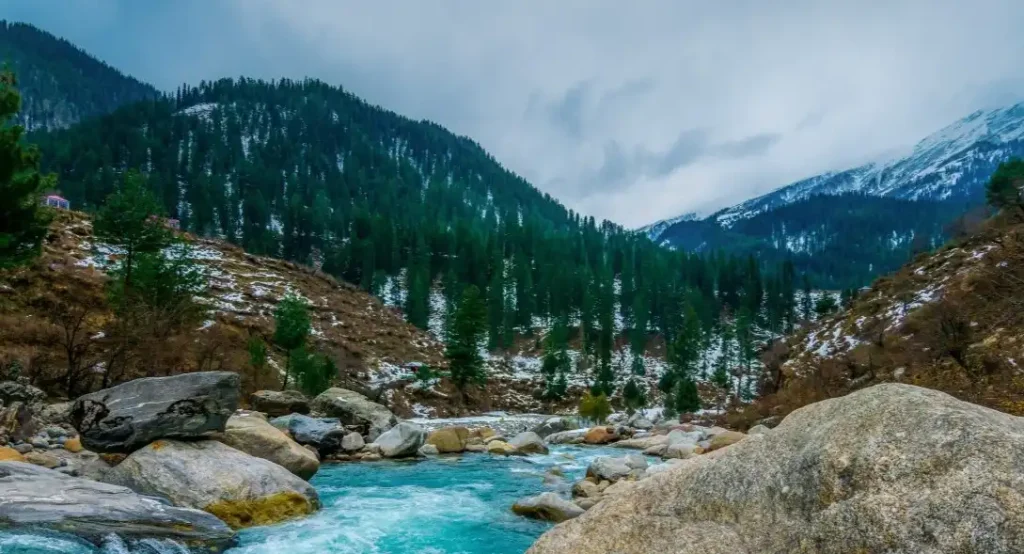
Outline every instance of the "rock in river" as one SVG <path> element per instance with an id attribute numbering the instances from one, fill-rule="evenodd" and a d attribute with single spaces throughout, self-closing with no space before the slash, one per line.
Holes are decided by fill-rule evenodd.
<path id="1" fill-rule="evenodd" d="M 127 488 L 69 476 L 58 472 L 18 462 L 1 462 L 0 467 L 0 530 L 29 531 L 53 531 L 73 534 L 98 545 L 113 531 L 125 539 L 155 538 L 175 540 L 192 546 L 194 551 L 219 551 L 233 543 L 234 532 L 219 519 L 203 511 L 171 506 L 157 499 L 137 494 Z"/>
<path id="2" fill-rule="evenodd" d="M 535 433 L 530 431 L 526 431 L 517 435 L 507 442 L 516 449 L 516 453 L 521 454 L 548 454 L 548 449 L 543 440 Z"/>
<path id="3" fill-rule="evenodd" d="M 142 378 L 80 397 L 75 403 L 71 415 L 72 423 L 81 435 L 83 445 L 90 450 L 98 452 L 130 452 L 160 438 L 200 438 L 224 430 L 227 421 L 239 404 L 239 376 L 231 372 L 196 372 L 167 377 Z"/>
<path id="4" fill-rule="evenodd" d="M 225 432 L 219 439 L 229 446 L 253 456 L 278 464 L 301 478 L 308 480 L 318 471 L 319 461 L 315 453 L 301 446 L 272 425 L 258 412 L 243 412 L 229 418 Z"/>
<path id="5" fill-rule="evenodd" d="M 882 384 L 804 407 L 790 414 L 770 433 L 750 437 L 723 449 L 692 459 L 636 483 L 633 487 L 600 503 L 582 517 L 551 529 L 534 544 L 527 554 L 645 554 L 655 552 L 682 554 L 750 554 L 880 552 L 987 554 L 1024 553 L 1024 419 L 954 399 L 944 393 L 902 384 Z"/>
<path id="6" fill-rule="evenodd" d="M 313 409 L 328 416 L 339 418 L 342 424 L 360 427 L 362 432 L 367 435 L 373 440 L 396 424 L 397 420 L 390 410 L 382 405 L 371 401 L 359 393 L 349 390 L 335 387 L 324 391 L 313 400 Z"/>
<path id="7" fill-rule="evenodd" d="M 134 452 L 104 476 L 105 482 L 126 486 L 142 494 L 164 497 L 176 505 L 200 509 L 210 512 L 234 528 L 271 524 L 311 513 L 319 509 L 319 500 L 316 492 L 310 484 L 278 465 L 263 459 L 254 457 L 216 441 L 187 442 L 168 440 L 160 440 Z"/>
<path id="8" fill-rule="evenodd" d="M 249 400 L 250 406 L 253 410 L 265 413 L 270 417 L 278 417 L 293 413 L 308 414 L 310 410 L 308 398 L 299 391 L 291 390 L 278 391 L 268 390 L 261 390 L 251 394 Z"/>
<path id="9" fill-rule="evenodd" d="M 379 448 L 382 456 L 392 458 L 415 456 L 425 441 L 426 434 L 422 427 L 410 422 L 402 422 L 380 436 L 374 442 Z"/>
<path id="10" fill-rule="evenodd" d="M 347 433 L 337 418 L 315 418 L 299 414 L 292 414 L 276 418 L 268 422 L 273 426 L 283 431 L 287 431 L 295 441 L 302 445 L 309 445 L 316 449 L 322 457 L 336 452 L 343 448 L 343 442 Z"/>
<path id="11" fill-rule="evenodd" d="M 584 510 L 572 502 L 567 500 L 552 492 L 547 492 L 536 496 L 519 500 L 513 505 L 512 509 L 515 513 L 530 518 L 556 522 L 562 522 L 582 515 Z"/>

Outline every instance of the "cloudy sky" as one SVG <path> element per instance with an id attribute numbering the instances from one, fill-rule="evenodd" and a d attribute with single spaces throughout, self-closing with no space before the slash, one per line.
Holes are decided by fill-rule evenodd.
<path id="1" fill-rule="evenodd" d="M 514 1 L 422 0 L 0 0 L 0 17 L 31 22 L 72 41 L 120 69 L 166 90 L 182 82 L 242 75 L 267 78 L 313 76 L 342 86 L 371 101 L 411 117 L 430 119 L 477 140 L 501 162 L 576 210 L 633 227 L 693 210 L 707 212 L 828 169 L 841 169 L 909 148 L 916 140 L 974 110 L 1024 99 L 1024 3 L 1017 0 L 639 0 L 520 0 Z"/>

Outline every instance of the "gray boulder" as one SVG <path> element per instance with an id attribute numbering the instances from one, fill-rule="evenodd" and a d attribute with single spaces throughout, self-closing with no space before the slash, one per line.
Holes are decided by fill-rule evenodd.
<path id="1" fill-rule="evenodd" d="M 176 505 L 204 510 L 213 514 L 235 529 L 259 525 L 268 525 L 309 514 L 319 509 L 318 494 L 309 483 L 275 463 L 249 455 L 216 441 L 199 441 L 189 442 L 160 440 L 134 452 L 104 476 L 105 482 L 129 487 L 139 493 L 166 498 Z"/>
<path id="2" fill-rule="evenodd" d="M 539 495 L 519 500 L 512 507 L 513 512 L 526 517 L 559 523 L 583 515 L 584 510 L 574 503 L 552 492 L 547 492 Z"/>
<path id="3" fill-rule="evenodd" d="M 71 413 L 71 422 L 81 435 L 83 445 L 90 450 L 107 453 L 127 453 L 161 438 L 195 439 L 205 437 L 224 430 L 227 421 L 239 404 L 239 376 L 231 372 L 196 372 L 167 377 L 142 378 L 80 397 L 75 403 Z"/>
<path id="4" fill-rule="evenodd" d="M 301 446 L 278 429 L 268 423 L 264 417 L 257 412 L 243 412 L 229 418 L 224 434 L 218 439 L 229 446 L 250 455 L 270 461 L 283 467 L 299 477 L 308 480 L 318 471 L 320 463 L 317 454 Z"/>
<path id="5" fill-rule="evenodd" d="M 343 425 L 356 426 L 372 440 L 376 439 L 380 434 L 392 428 L 398 422 L 393 413 L 384 406 L 371 401 L 364 396 L 356 392 L 341 388 L 331 388 L 318 395 L 313 401 L 313 409 L 327 416 L 338 418 Z"/>
<path id="6" fill-rule="evenodd" d="M 426 433 L 422 427 L 410 422 L 402 422 L 391 429 L 379 436 L 374 442 L 379 448 L 382 456 L 390 458 L 394 458 L 415 456 L 421 446 L 425 443 Z"/>
<path id="7" fill-rule="evenodd" d="M 631 554 L 670 552 L 678 554 L 749 554 L 879 552 L 989 554 L 1024 553 L 1024 419 L 963 402 L 943 393 L 902 384 L 883 384 L 800 408 L 769 433 L 751 436 L 726 448 L 694 458 L 636 483 L 631 489 L 602 501 L 583 517 L 553 528 L 537 541 L 527 554 L 550 554 L 572 552 Z"/>
<path id="8" fill-rule="evenodd" d="M 174 540 L 191 545 L 197 551 L 219 552 L 233 544 L 234 532 L 219 519 L 203 511 L 172 506 L 157 499 L 137 494 L 127 488 L 69 476 L 58 472 L 20 462 L 0 462 L 0 531 L 55 532 L 72 534 L 98 546 L 113 532 L 128 540 L 149 538 Z"/>
<path id="9" fill-rule="evenodd" d="M 578 444 L 584 442 L 584 437 L 588 429 L 575 429 L 572 430 L 554 433 L 545 437 L 545 441 L 550 444 Z"/>
<path id="10" fill-rule="evenodd" d="M 615 482 L 628 477 L 635 468 L 631 466 L 627 457 L 609 457 L 603 456 L 594 459 L 588 467 L 586 474 L 588 478 L 591 478 L 598 482 L 603 481 Z M 647 468 L 645 460 L 643 469 Z"/>
<path id="11" fill-rule="evenodd" d="M 348 453 L 356 452 L 361 450 L 365 447 L 365 442 L 362 436 L 357 432 L 351 432 L 344 436 L 341 443 L 341 449 Z"/>
<path id="12" fill-rule="evenodd" d="M 561 417 L 552 417 L 547 419 L 532 429 L 533 432 L 543 439 L 552 434 L 574 429 L 576 427 L 569 419 Z"/>
<path id="13" fill-rule="evenodd" d="M 292 414 L 270 420 L 271 425 L 283 431 L 287 431 L 295 441 L 302 445 L 309 445 L 315 448 L 322 457 L 339 451 L 343 446 L 343 440 L 347 433 L 337 418 L 315 418 L 299 414 Z"/>
<path id="14" fill-rule="evenodd" d="M 759 424 L 749 429 L 747 433 L 749 435 L 762 435 L 768 433 L 771 429 L 763 425 Z"/>
<path id="15" fill-rule="evenodd" d="M 517 435 L 510 440 L 509 444 L 516 448 L 516 454 L 548 454 L 548 449 L 541 437 L 535 433 L 530 431 L 526 431 Z"/>
<path id="16" fill-rule="evenodd" d="M 265 413 L 270 417 L 284 416 L 292 413 L 309 414 L 310 407 L 308 398 L 299 391 L 291 390 L 280 391 L 262 390 L 251 394 L 249 400 L 251 409 L 257 411 Z"/>
<path id="17" fill-rule="evenodd" d="M 45 393 L 41 390 L 33 386 L 20 383 L 13 381 L 2 381 L 0 384 L 0 405 L 9 405 L 15 402 L 19 402 L 32 405 L 42 402 L 46 397 Z"/>

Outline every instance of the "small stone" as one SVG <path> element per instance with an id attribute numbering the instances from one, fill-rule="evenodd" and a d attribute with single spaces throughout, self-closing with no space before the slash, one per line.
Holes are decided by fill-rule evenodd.
<path id="1" fill-rule="evenodd" d="M 365 445 L 365 442 L 362 436 L 357 432 L 351 432 L 343 437 L 341 444 L 342 450 L 346 452 L 357 452 L 363 449 Z"/>
<path id="2" fill-rule="evenodd" d="M 12 448 L 21 454 L 25 454 L 29 452 L 33 451 L 33 445 L 26 443 L 22 443 L 13 446 Z"/>
<path id="3" fill-rule="evenodd" d="M 25 455 L 25 461 L 49 469 L 54 469 L 62 465 L 62 460 L 58 459 L 51 454 L 34 451 Z"/>
<path id="4" fill-rule="evenodd" d="M 425 444 L 419 448 L 418 453 L 421 456 L 436 456 L 440 453 L 438 449 L 435 445 L 431 444 Z"/>
<path id="5" fill-rule="evenodd" d="M 600 426 L 589 429 L 584 436 L 584 441 L 588 444 L 606 444 L 619 439 L 613 427 Z"/>
<path id="6" fill-rule="evenodd" d="M 486 448 L 489 453 L 497 455 L 510 455 L 516 453 L 516 448 L 507 442 L 500 440 L 493 440 L 487 443 Z"/>
<path id="7" fill-rule="evenodd" d="M 716 434 L 711 438 L 710 445 L 705 449 L 709 452 L 726 447 L 741 441 L 747 437 L 745 434 L 734 431 L 724 431 L 724 432 Z"/>
<path id="8" fill-rule="evenodd" d="M 548 454 L 548 449 L 541 438 L 534 432 L 527 431 L 517 435 L 508 443 L 517 449 L 517 453 L 524 454 Z"/>
<path id="9" fill-rule="evenodd" d="M 770 431 L 768 427 L 759 424 L 749 429 L 747 435 L 763 435 Z"/>
<path id="10" fill-rule="evenodd" d="M 29 442 L 34 448 L 43 449 L 49 449 L 49 442 L 46 438 L 38 437 L 33 437 Z"/>
<path id="11" fill-rule="evenodd" d="M 470 444 L 465 446 L 465 452 L 482 453 L 488 451 L 488 446 L 481 444 Z"/>
<path id="12" fill-rule="evenodd" d="M 517 514 L 531 518 L 555 522 L 560 522 L 577 517 L 583 514 L 584 510 L 574 503 L 564 499 L 554 493 L 548 492 L 540 495 L 520 500 L 514 504 L 512 510 Z"/>
<path id="13" fill-rule="evenodd" d="M 67 436 L 68 432 L 64 429 L 60 427 L 56 426 L 49 426 L 44 429 L 44 432 L 51 438 L 62 438 Z"/>

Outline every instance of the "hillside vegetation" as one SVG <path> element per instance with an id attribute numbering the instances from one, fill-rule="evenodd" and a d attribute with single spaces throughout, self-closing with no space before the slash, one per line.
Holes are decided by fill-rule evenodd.
<path id="1" fill-rule="evenodd" d="M 808 327 L 773 345 L 764 357 L 768 375 L 763 398 L 732 416 L 734 422 L 746 426 L 761 418 L 784 415 L 803 405 L 883 382 L 904 382 L 944 391 L 962 399 L 1018 415 L 1024 415 L 1024 309 L 1024 225 L 1016 207 L 986 222 L 973 236 L 950 243 L 934 252 L 920 255 L 897 272 L 879 279 L 845 310 Z"/>

